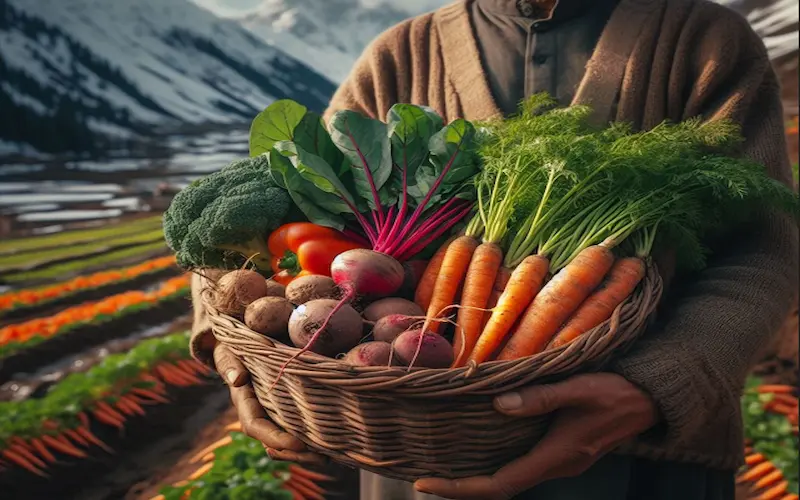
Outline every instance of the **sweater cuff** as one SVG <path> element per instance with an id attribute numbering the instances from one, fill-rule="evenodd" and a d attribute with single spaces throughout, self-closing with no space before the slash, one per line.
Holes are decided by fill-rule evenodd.
<path id="1" fill-rule="evenodd" d="M 660 348 L 656 349 L 639 348 L 624 357 L 613 362 L 609 369 L 639 387 L 651 396 L 660 411 L 661 421 L 657 426 L 639 437 L 639 441 L 651 444 L 664 444 L 668 443 L 672 446 L 680 446 L 693 435 L 697 427 L 704 424 L 699 421 L 699 416 L 707 413 L 706 405 L 702 396 L 703 392 L 689 374 L 694 373 L 683 365 L 692 357 L 682 352 L 682 347 L 673 344 L 671 349 Z"/>

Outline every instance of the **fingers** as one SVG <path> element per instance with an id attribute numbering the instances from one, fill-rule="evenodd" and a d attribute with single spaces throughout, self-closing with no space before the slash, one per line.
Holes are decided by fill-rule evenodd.
<path id="1" fill-rule="evenodd" d="M 500 412 L 508 415 L 520 417 L 528 417 L 544 415 L 555 411 L 564 406 L 570 406 L 581 403 L 584 399 L 585 391 L 578 378 L 577 382 L 572 379 L 552 384 L 528 386 L 514 392 L 505 393 L 494 399 L 494 407 Z"/>
<path id="2" fill-rule="evenodd" d="M 563 445 L 563 438 L 548 435 L 528 454 L 508 464 L 491 476 L 482 476 L 453 480 L 428 478 L 415 482 L 415 488 L 419 491 L 450 499 L 467 500 L 508 500 L 528 490 L 545 481 L 557 478 L 574 476 L 587 469 L 593 462 L 589 454 Z"/>
<path id="3" fill-rule="evenodd" d="M 266 413 L 256 397 L 252 388 L 249 384 L 241 387 L 231 387 L 231 395 L 234 405 L 237 409 L 243 432 L 247 435 L 260 441 L 270 448 L 281 450 L 287 450 L 299 452 L 305 450 L 305 445 L 298 439 L 283 431 L 267 419 Z"/>
<path id="4" fill-rule="evenodd" d="M 237 357 L 223 344 L 217 343 L 213 352 L 214 362 L 218 372 L 231 387 L 240 387 L 246 384 L 249 379 L 249 374 Z"/>
<path id="5" fill-rule="evenodd" d="M 324 465 L 328 462 L 324 456 L 309 452 L 298 452 L 287 450 L 278 450 L 267 447 L 265 447 L 267 454 L 272 458 L 276 460 L 286 461 L 296 463 L 300 463 L 308 465 Z"/>

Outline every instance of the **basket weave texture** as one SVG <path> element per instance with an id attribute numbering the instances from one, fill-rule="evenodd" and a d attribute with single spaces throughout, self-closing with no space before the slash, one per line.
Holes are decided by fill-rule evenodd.
<path id="1" fill-rule="evenodd" d="M 250 330 L 239 320 L 220 313 L 204 300 L 215 337 L 240 358 L 250 373 L 255 393 L 271 420 L 306 443 L 310 450 L 327 456 L 337 462 L 405 481 L 428 477 L 458 478 L 493 473 L 503 465 L 527 452 L 545 432 L 549 418 L 512 418 L 499 413 L 492 407 L 493 396 L 530 383 L 559 380 L 579 371 L 598 371 L 614 356 L 623 351 L 643 332 L 661 297 L 662 281 L 654 265 L 649 263 L 645 277 L 632 295 L 617 308 L 610 319 L 567 345 L 532 356 L 510 361 L 494 361 L 450 370 L 400 367 L 352 367 L 340 361 L 308 352 L 291 361 L 282 376 L 276 381 L 279 371 L 298 350 Z"/>

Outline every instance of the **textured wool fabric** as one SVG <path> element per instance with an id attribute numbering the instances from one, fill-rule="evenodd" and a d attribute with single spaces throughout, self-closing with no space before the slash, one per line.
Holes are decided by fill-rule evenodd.
<path id="1" fill-rule="evenodd" d="M 646 458 L 699 464 L 722 469 L 734 469 L 741 463 L 743 433 L 739 405 L 742 384 L 759 350 L 779 326 L 797 293 L 798 251 L 797 227 L 790 218 L 770 213 L 758 213 L 755 222 L 720 243 L 707 269 L 681 282 L 665 302 L 657 323 L 636 345 L 610 368 L 653 395 L 666 425 L 622 447 L 618 452 Z M 741 153 L 765 165 L 771 176 L 787 184 L 791 184 L 778 84 L 762 42 L 742 17 L 726 8 L 706 0 L 621 0 L 602 34 L 573 102 L 592 106 L 597 123 L 624 120 L 640 128 L 649 128 L 665 120 L 678 121 L 697 116 L 741 122 L 746 139 Z M 449 121 L 461 117 L 475 121 L 501 115 L 489 89 L 470 21 L 469 10 L 472 0 L 464 0 L 405 22 L 387 31 L 367 48 L 350 75 L 335 94 L 325 117 L 340 109 L 351 109 L 381 120 L 396 102 L 409 102 L 432 107 Z M 203 360 L 198 348 L 211 345 L 207 324 L 196 300 L 193 352 Z M 661 266 L 666 280 L 672 277 L 668 266 Z"/>

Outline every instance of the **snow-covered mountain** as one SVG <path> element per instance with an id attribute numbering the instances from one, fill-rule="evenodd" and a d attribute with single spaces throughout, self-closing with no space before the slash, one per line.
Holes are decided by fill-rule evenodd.
<path id="1" fill-rule="evenodd" d="M 0 140 L 28 143 L 43 151 L 57 151 L 97 140 L 97 134 L 113 137 L 123 137 L 158 126 L 246 122 L 273 100 L 286 97 L 300 101 L 317 110 L 323 109 L 335 87 L 331 81 L 301 62 L 249 32 L 235 21 L 222 19 L 186 0 L 1 0 L 0 5 L 0 76 Z"/>
<path id="2" fill-rule="evenodd" d="M 333 80 L 338 82 L 344 79 L 358 56 L 369 42 L 385 29 L 411 16 L 435 9 L 445 4 L 447 0 L 192 0 L 197 4 L 222 17 L 238 21 L 256 35 L 316 68 Z"/>
<path id="3" fill-rule="evenodd" d="M 199 5 L 222 17 L 236 20 L 260 37 L 281 48 L 300 60 L 306 61 L 335 81 L 341 81 L 347 74 L 355 60 L 367 44 L 382 31 L 408 17 L 441 7 L 452 0 L 192 0 Z M 717 0 L 720 4 L 725 4 L 745 15 L 763 38 L 773 57 L 778 58 L 798 51 L 798 0 Z"/>

